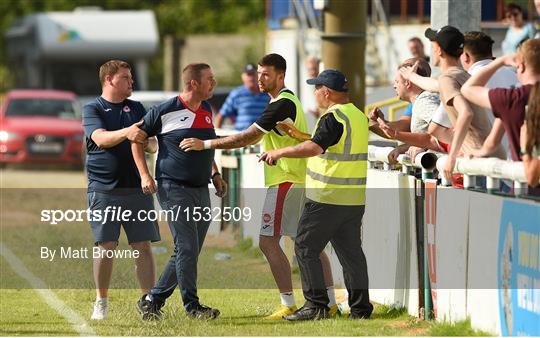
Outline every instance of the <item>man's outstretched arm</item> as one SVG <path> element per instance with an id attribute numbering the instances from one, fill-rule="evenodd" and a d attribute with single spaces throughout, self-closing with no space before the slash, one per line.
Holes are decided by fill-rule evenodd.
<path id="1" fill-rule="evenodd" d="M 506 55 L 497 59 L 481 69 L 473 75 L 465 82 L 461 88 L 462 95 L 470 102 L 484 108 L 492 110 L 491 103 L 489 97 L 489 88 L 485 87 L 486 84 L 499 68 L 506 66 L 517 66 L 516 56 L 514 54 L 510 55 Z"/>
<path id="2" fill-rule="evenodd" d="M 236 134 L 221 138 L 203 141 L 196 138 L 185 138 L 180 144 L 180 148 L 185 151 L 190 151 L 194 150 L 198 151 L 208 149 L 232 149 L 239 148 L 256 143 L 265 135 L 265 134 L 254 125 L 251 125 L 248 129 Z"/>

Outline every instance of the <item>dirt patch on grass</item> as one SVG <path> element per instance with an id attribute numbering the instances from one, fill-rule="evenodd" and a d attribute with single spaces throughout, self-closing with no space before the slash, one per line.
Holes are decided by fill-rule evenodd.
<path id="1" fill-rule="evenodd" d="M 205 242 L 205 246 L 211 247 L 222 248 L 232 248 L 236 246 L 238 237 L 237 232 L 227 229 L 216 235 L 207 235 Z"/>

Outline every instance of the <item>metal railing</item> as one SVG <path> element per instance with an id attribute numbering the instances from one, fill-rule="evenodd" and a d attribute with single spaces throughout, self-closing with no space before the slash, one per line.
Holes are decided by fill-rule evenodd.
<path id="1" fill-rule="evenodd" d="M 382 108 L 384 107 L 388 107 L 389 121 L 394 121 L 396 112 L 407 107 L 409 103 L 401 100 L 397 97 L 391 98 L 372 103 L 365 106 L 364 111 L 367 114 L 371 110 L 376 107 Z"/>
<path id="2" fill-rule="evenodd" d="M 527 194 L 527 185 L 523 162 L 503 160 L 496 158 L 472 158 L 472 159 L 460 157 L 456 159 L 454 174 L 463 174 L 463 187 L 466 189 L 471 189 L 476 187 L 476 177 L 486 177 L 486 191 L 493 193 L 499 192 L 501 180 L 513 181 L 513 195 L 520 196 Z M 429 151 L 418 154 L 413 161 L 407 154 L 402 154 L 397 157 L 397 162 L 401 167 L 403 173 L 410 173 L 412 168 L 418 168 L 422 170 L 422 176 L 429 176 L 441 178 L 441 185 L 450 187 L 451 183 L 447 181 L 441 173 L 446 163 L 448 155 Z M 388 155 L 395 148 L 391 147 L 380 147 L 370 145 L 368 148 L 368 159 L 371 168 L 378 168 L 382 163 L 382 169 L 387 170 L 391 170 L 397 166 L 389 164 Z"/>

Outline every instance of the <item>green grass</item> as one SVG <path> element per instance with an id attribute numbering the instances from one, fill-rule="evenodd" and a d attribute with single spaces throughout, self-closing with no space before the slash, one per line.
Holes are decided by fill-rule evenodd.
<path id="1" fill-rule="evenodd" d="M 263 318 L 265 314 L 269 314 L 278 300 L 275 290 L 201 290 L 200 295 L 202 301 L 221 310 L 222 314 L 220 318 L 211 322 L 193 320 L 186 317 L 181 306 L 178 292 L 171 298 L 164 309 L 164 319 L 160 322 L 144 322 L 140 320 L 134 305 L 139 293 L 134 290 L 112 290 L 110 296 L 110 315 L 107 320 L 99 322 L 88 321 L 98 335 L 115 336 L 266 336 L 274 335 L 281 336 L 346 336 L 369 335 L 412 335 L 425 334 L 429 326 L 428 323 L 412 320 L 406 315 L 399 317 L 389 316 L 382 307 L 377 307 L 372 320 L 353 320 L 343 317 L 316 322 L 291 323 L 283 321 L 270 321 Z M 1 298 L 13 299 L 10 305 L 16 306 L 19 310 L 14 312 L 2 311 L 2 327 L 0 334 L 5 335 L 73 335 L 74 332 L 66 322 L 45 306 L 35 306 L 35 296 L 31 290 L 1 290 Z M 83 317 L 88 318 L 92 310 L 93 290 L 55 290 L 56 294 Z M 296 294 L 299 302 L 301 293 L 297 290 Z"/>
<path id="2" fill-rule="evenodd" d="M 23 336 L 42 335 L 76 335 L 76 333 L 65 319 L 57 313 L 44 302 L 36 291 L 28 288 L 28 284 L 22 279 L 15 275 L 12 271 L 10 278 L 16 280 L 20 288 L 18 289 L 0 289 L 0 335 L 4 336 L 25 335 Z M 6 262 L 0 257 L 0 265 L 5 266 Z M 2 280 L 7 275 L 2 274 Z"/>
<path id="3" fill-rule="evenodd" d="M 281 336 L 347 336 L 374 335 L 378 336 L 455 335 L 475 335 L 483 333 L 471 329 L 469 322 L 461 322 L 453 325 L 425 322 L 409 316 L 404 309 L 396 309 L 385 306 L 376 306 L 371 320 L 353 320 L 343 317 L 317 322 L 292 323 L 281 321 L 269 321 L 262 318 L 279 305 L 279 297 L 268 265 L 257 248 L 252 248 L 252 241 L 240 241 L 233 247 L 205 246 L 199 260 L 199 275 L 200 297 L 203 303 L 219 308 L 222 314 L 217 321 L 203 322 L 189 319 L 184 315 L 178 291 L 168 300 L 163 321 L 156 323 L 141 322 L 135 307 L 135 302 L 140 296 L 135 280 L 134 265 L 131 259 L 119 259 L 115 261 L 113 276 L 113 287 L 110 291 L 110 318 L 101 322 L 89 321 L 94 297 L 91 259 L 46 261 L 39 258 L 41 246 L 55 247 L 64 246 L 92 248 L 91 232 L 88 223 L 63 223 L 53 226 L 40 222 L 39 218 L 41 209 L 85 209 L 85 191 L 78 189 L 50 189 L 46 190 L 24 189 L 2 189 L 1 241 L 13 251 L 33 274 L 40 278 L 70 307 L 89 322 L 98 335 L 117 336 Z M 53 335 L 58 336 L 77 335 L 68 322 L 46 304 L 4 261 L 0 259 L 0 335 Z M 158 274 L 162 270 L 172 251 L 172 241 L 167 225 L 161 224 L 162 241 L 154 245 L 166 247 L 167 252 L 155 255 Z M 295 293 L 298 305 L 303 303 L 298 274 L 293 274 Z M 219 252 L 230 254 L 231 260 L 215 261 L 214 255 Z M 125 237 L 121 237 L 121 248 L 127 248 Z"/>
<path id="4" fill-rule="evenodd" d="M 460 322 L 451 323 L 445 322 L 437 323 L 430 328 L 428 332 L 429 336 L 491 336 L 491 334 L 478 330 L 471 329 L 470 320 L 458 321 Z"/>

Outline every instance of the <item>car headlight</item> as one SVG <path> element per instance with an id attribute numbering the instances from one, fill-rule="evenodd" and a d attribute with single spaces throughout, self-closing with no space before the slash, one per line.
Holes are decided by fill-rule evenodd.
<path id="1" fill-rule="evenodd" d="M 5 142 L 11 140 L 18 139 L 19 137 L 20 136 L 16 133 L 10 132 L 4 130 L 0 130 L 0 142 Z"/>

